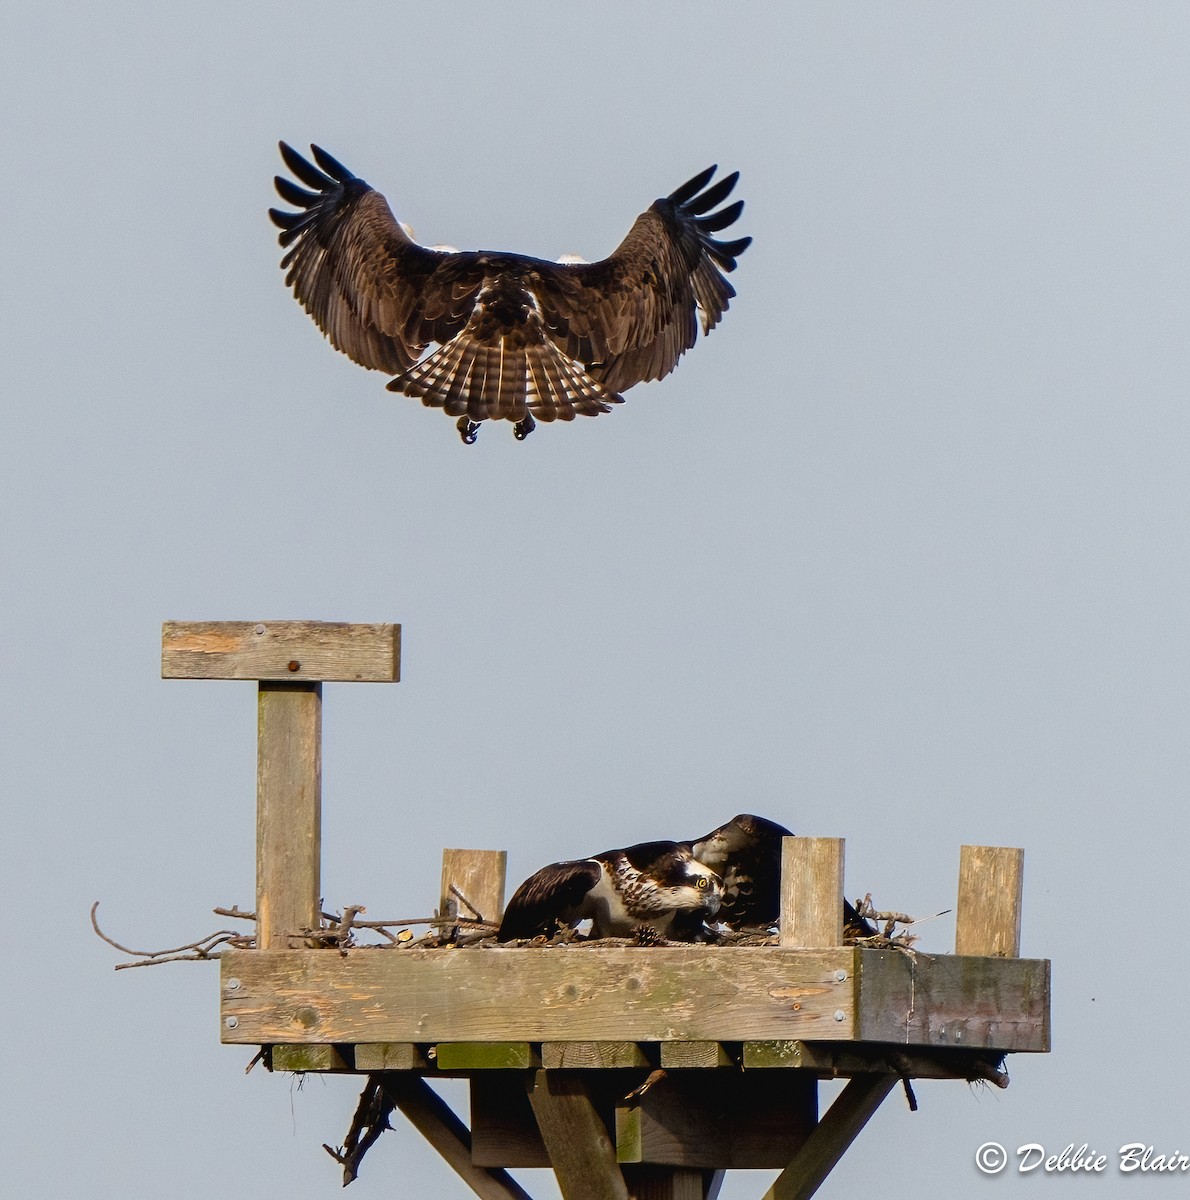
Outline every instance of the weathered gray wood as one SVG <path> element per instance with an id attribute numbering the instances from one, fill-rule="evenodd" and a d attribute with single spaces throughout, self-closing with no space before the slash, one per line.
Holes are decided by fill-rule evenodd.
<path id="1" fill-rule="evenodd" d="M 598 948 L 560 947 L 409 951 L 369 949 L 348 950 L 229 951 L 221 958 L 223 1041 L 244 1044 L 301 1043 L 612 1040 L 645 1042 L 798 1040 L 809 1041 L 873 1041 L 926 1046 L 965 1046 L 1013 1051 L 1046 1051 L 1049 1047 L 1049 963 L 1043 960 L 918 955 L 915 963 L 902 953 L 844 947 L 833 950 L 786 950 L 776 947 L 623 947 Z"/>
<path id="2" fill-rule="evenodd" d="M 391 624 L 353 624 L 309 621 L 219 622 L 168 622 L 162 626 L 162 677 L 170 679 L 211 679 L 394 682 L 399 679 L 400 651 L 400 626 Z"/>
<path id="3" fill-rule="evenodd" d="M 843 888 L 844 840 L 837 838 L 784 837 L 782 841 L 782 855 L 779 934 L 781 947 L 813 948 L 840 946 L 843 941 Z"/>
<path id="4" fill-rule="evenodd" d="M 561 947 L 410 951 L 390 950 L 230 952 L 221 959 L 225 978 L 238 977 L 241 986 L 223 996 L 223 1017 L 235 1016 L 235 1028 L 223 1024 L 223 1039 L 237 1043 L 311 1042 L 598 1041 L 737 1040 L 780 1037 L 849 1038 L 855 1019 L 855 948 L 821 951 L 785 951 L 778 948 L 636 947 L 599 948 Z"/>
<path id="5" fill-rule="evenodd" d="M 881 1103 L 898 1081 L 898 1076 L 874 1074 L 853 1078 L 833 1103 L 805 1143 L 765 1195 L 763 1200 L 809 1200 Z"/>
<path id="6" fill-rule="evenodd" d="M 444 917 L 469 917 L 498 922 L 503 912 L 507 853 L 502 851 L 456 849 L 447 848 L 443 852 L 439 914 Z M 460 901 L 451 887 L 461 894 L 475 911 Z"/>
<path id="7" fill-rule="evenodd" d="M 258 705 L 257 840 L 257 945 L 263 950 L 299 944 L 287 936 L 303 928 L 317 928 L 320 923 L 321 725 L 321 683 L 260 683 Z"/>
<path id="8" fill-rule="evenodd" d="M 683 1042 L 662 1042 L 660 1053 L 660 1066 L 666 1069 L 707 1068 L 728 1066 L 732 1065 L 732 1057 L 720 1041 L 685 1041 Z"/>
<path id="9" fill-rule="evenodd" d="M 621 1163 L 652 1163 L 675 1167 L 720 1169 L 784 1167 L 815 1126 L 817 1114 L 817 1084 L 809 1073 L 714 1071 L 678 1072 L 654 1081 L 642 1095 L 617 1101 L 615 1113 L 617 1156 Z"/>
<path id="10" fill-rule="evenodd" d="M 855 1075 L 892 1072 L 915 1078 L 972 1080 L 991 1077 L 996 1052 L 952 1047 L 913 1047 L 883 1043 L 812 1043 L 794 1041 L 750 1041 L 742 1044 L 742 1064 L 745 1070 L 776 1068 L 815 1072 L 822 1077 L 851 1077 Z"/>
<path id="11" fill-rule="evenodd" d="M 623 1176 L 616 1161 L 614 1145 L 580 1072 L 539 1070 L 528 1078 L 529 1097 L 564 1200 L 631 1200 Z"/>
<path id="12" fill-rule="evenodd" d="M 404 1070 L 409 1071 L 426 1069 L 428 1065 L 428 1061 L 421 1047 L 415 1044 L 406 1042 L 386 1042 L 384 1043 L 360 1043 L 355 1046 L 355 1067 L 358 1072 L 374 1073 L 381 1071 Z"/>
<path id="13" fill-rule="evenodd" d="M 401 1111 L 476 1195 L 486 1200 L 531 1200 L 528 1194 L 502 1169 L 474 1165 L 471 1159 L 471 1140 L 468 1130 L 444 1101 L 420 1077 L 405 1073 L 386 1073 L 382 1076 L 384 1089 Z"/>
<path id="14" fill-rule="evenodd" d="M 541 1046 L 541 1065 L 548 1069 L 610 1069 L 647 1067 L 654 1064 L 645 1051 L 637 1042 L 618 1041 L 612 1042 L 588 1042 L 566 1041 L 562 1042 L 543 1042 Z"/>
<path id="15" fill-rule="evenodd" d="M 1019 955 L 1023 877 L 1023 849 L 964 845 L 960 853 L 960 871 L 956 917 L 956 954 L 1015 958 Z"/>
<path id="16" fill-rule="evenodd" d="M 1050 961 L 986 957 L 917 955 L 915 961 L 896 951 L 866 950 L 859 953 L 859 1002 L 854 1040 L 868 1042 L 893 1042 L 907 1045 L 944 1046 L 1047 1052 L 1050 1047 Z"/>

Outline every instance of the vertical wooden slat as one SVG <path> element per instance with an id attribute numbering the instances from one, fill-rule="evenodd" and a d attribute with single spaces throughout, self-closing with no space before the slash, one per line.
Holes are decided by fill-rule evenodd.
<path id="1" fill-rule="evenodd" d="M 286 948 L 291 944 L 286 936 L 304 927 L 318 927 L 320 917 L 321 683 L 260 682 L 258 702 L 257 839 L 257 944 L 259 949 Z"/>
<path id="2" fill-rule="evenodd" d="M 814 1194 L 899 1079 L 895 1074 L 867 1074 L 854 1077 L 834 1101 L 815 1129 L 787 1167 L 764 1195 L 763 1200 L 808 1200 Z"/>
<path id="3" fill-rule="evenodd" d="M 1018 958 L 1020 951 L 1021 908 L 1023 877 L 1023 849 L 1014 848 L 963 845 L 960 854 L 960 871 L 956 917 L 956 954 Z"/>
<path id="4" fill-rule="evenodd" d="M 475 913 L 453 893 L 452 885 L 480 915 L 483 920 L 498 922 L 503 912 L 507 853 L 503 851 L 457 849 L 447 848 L 443 853 L 439 914 L 444 917 L 474 917 Z"/>
<path id="5" fill-rule="evenodd" d="M 631 1200 L 621 1170 L 617 1163 L 615 1147 L 580 1072 L 538 1070 L 529 1077 L 528 1086 L 530 1100 L 564 1200 Z"/>
<path id="6" fill-rule="evenodd" d="M 839 838 L 783 837 L 782 844 L 779 944 L 784 947 L 817 948 L 839 946 L 843 941 L 843 896 L 844 840 Z"/>
<path id="7" fill-rule="evenodd" d="M 697 1169 L 648 1165 L 637 1165 L 623 1167 L 624 1176 L 632 1200 L 704 1200 L 712 1172 Z"/>

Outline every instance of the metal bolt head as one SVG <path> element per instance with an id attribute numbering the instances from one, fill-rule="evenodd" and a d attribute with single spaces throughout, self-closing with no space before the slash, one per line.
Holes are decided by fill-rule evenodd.
<path id="1" fill-rule="evenodd" d="M 266 631 L 266 626 L 263 624 L 257 624 L 254 628 L 254 634 L 258 636 L 264 635 Z"/>
<path id="2" fill-rule="evenodd" d="M 239 1023 L 238 1018 L 234 1016 L 229 1016 L 225 1018 L 225 1026 L 229 1029 L 233 1030 L 237 1028 Z"/>
<path id="3" fill-rule="evenodd" d="M 300 662 L 297 660 L 290 660 L 287 665 L 288 671 L 296 673 L 300 668 Z"/>
<path id="4" fill-rule="evenodd" d="M 236 991 L 240 989 L 241 985 L 241 981 L 237 978 L 232 978 L 227 981 L 227 991 Z"/>
<path id="5" fill-rule="evenodd" d="M 834 1013 L 834 1018 L 836 1022 L 843 1022 L 846 1016 L 845 1012 L 838 1008 Z"/>
<path id="6" fill-rule="evenodd" d="M 842 982 L 846 980 L 847 976 L 846 970 L 838 969 L 835 973 L 835 977 L 838 982 Z"/>

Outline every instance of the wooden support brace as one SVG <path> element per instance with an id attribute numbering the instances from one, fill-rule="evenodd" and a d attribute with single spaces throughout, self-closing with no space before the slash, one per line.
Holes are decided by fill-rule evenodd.
<path id="1" fill-rule="evenodd" d="M 1023 876 L 1023 849 L 964 845 L 960 852 L 960 871 L 956 919 L 956 954 L 1015 958 L 1019 957 Z"/>
<path id="2" fill-rule="evenodd" d="M 808 1200 L 817 1190 L 884 1099 L 898 1082 L 898 1076 L 891 1074 L 870 1074 L 855 1077 L 848 1083 L 789 1164 L 765 1194 L 762 1200 Z"/>
<path id="3" fill-rule="evenodd" d="M 501 1168 L 475 1166 L 471 1160 L 471 1138 L 468 1130 L 446 1103 L 419 1077 L 406 1074 L 384 1073 L 383 1087 L 394 1103 L 475 1194 L 486 1200 L 531 1200 L 530 1196 Z"/>
<path id="4" fill-rule="evenodd" d="M 528 1077 L 529 1098 L 564 1200 L 631 1200 L 623 1175 L 616 1161 L 615 1146 L 587 1088 L 577 1073 L 539 1070 Z"/>
<path id="5" fill-rule="evenodd" d="M 782 843 L 779 943 L 782 947 L 821 948 L 838 946 L 843 943 L 843 890 L 844 840 L 839 838 L 784 837 Z"/>
<path id="6" fill-rule="evenodd" d="M 626 1182 L 633 1200 L 716 1200 L 725 1172 L 660 1166 L 640 1165 L 623 1168 Z"/>

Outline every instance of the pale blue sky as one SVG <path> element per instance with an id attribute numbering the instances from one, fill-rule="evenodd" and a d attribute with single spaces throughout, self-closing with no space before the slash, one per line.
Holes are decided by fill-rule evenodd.
<path id="1" fill-rule="evenodd" d="M 0 53 L 5 134 L 2 443 L 7 893 L 9 897 L 6 1180 L 20 1197 L 330 1197 L 340 1182 L 319 1144 L 343 1137 L 356 1081 L 242 1075 L 248 1053 L 218 1046 L 216 968 L 187 964 L 119 974 L 86 923 L 94 899 L 111 933 L 137 946 L 175 945 L 216 927 L 212 905 L 253 902 L 254 695 L 250 685 L 160 681 L 161 620 L 307 618 L 404 623 L 404 683 L 325 688 L 325 900 L 395 914 L 433 904 L 442 845 L 508 848 L 512 885 L 544 862 L 642 838 L 699 834 L 742 809 L 847 842 L 848 890 L 921 915 L 953 905 L 961 842 L 1025 847 L 1024 953 L 1054 958 L 1054 1053 L 1014 1058 L 1006 1093 L 922 1082 L 919 1114 L 890 1098 L 820 1195 L 1109 1194 L 1118 1182 L 977 1176 L 971 1159 L 983 1140 L 1190 1150 L 1183 1103 L 1190 1056 L 1176 1030 L 1188 984 L 1179 935 L 1190 819 L 1190 535 L 1187 191 L 1190 186 L 1190 9 L 1180 4 L 317 4 L 71 5 L 51 0 L 8 13 Z M 382 191 L 423 241 L 597 258 L 613 249 L 640 210 L 711 161 L 741 171 L 742 231 L 756 238 L 734 278 L 740 294 L 720 328 L 664 381 L 639 387 L 609 416 L 540 429 L 522 445 L 501 425 L 464 448 L 451 424 L 333 352 L 285 292 L 268 219 L 277 140 L 320 143 Z M 465 1194 L 412 1130 L 402 1126 L 371 1153 L 352 1197 Z M 730 1182 L 728 1200 L 760 1195 L 767 1175 Z M 925 948 L 949 949 L 952 922 L 925 927 Z"/>

